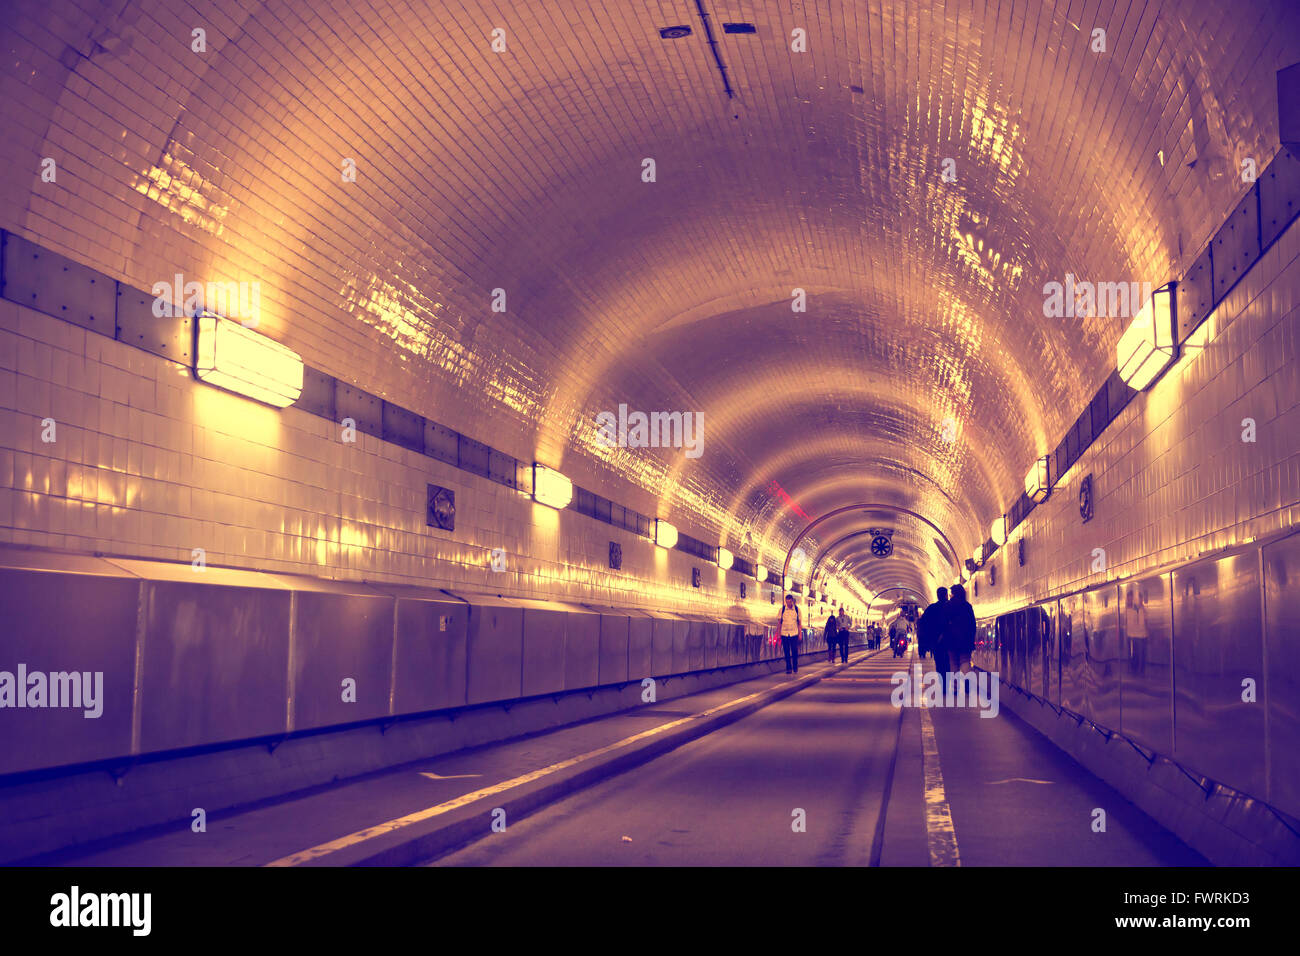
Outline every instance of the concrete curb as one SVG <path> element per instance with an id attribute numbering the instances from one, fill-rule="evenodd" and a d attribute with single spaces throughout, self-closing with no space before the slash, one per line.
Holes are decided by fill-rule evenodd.
<path id="1" fill-rule="evenodd" d="M 407 866 L 438 857 L 491 834 L 491 812 L 498 807 L 505 811 L 507 824 L 519 820 L 586 787 L 640 765 L 796 693 L 881 652 L 876 649 L 815 675 L 810 675 L 759 693 L 755 699 L 707 717 L 693 719 L 679 727 L 618 750 L 497 795 L 486 797 L 442 815 L 429 822 L 413 824 L 394 833 L 377 836 L 306 862 L 302 866 Z"/>
<path id="2" fill-rule="evenodd" d="M 1150 762 L 1118 734 L 1108 739 L 1089 723 L 1056 711 L 1037 698 L 1027 697 L 1003 680 L 1002 705 L 1192 848 L 1217 866 L 1294 866 L 1300 864 L 1300 837 L 1281 822 L 1271 809 L 1254 798 L 1207 780 L 1205 789 L 1165 756 L 1157 755 Z"/>

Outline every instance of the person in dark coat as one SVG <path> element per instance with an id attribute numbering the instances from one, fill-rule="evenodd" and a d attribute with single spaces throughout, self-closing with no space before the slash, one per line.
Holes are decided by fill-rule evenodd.
<path id="1" fill-rule="evenodd" d="M 824 635 L 828 651 L 828 661 L 834 663 L 838 631 L 838 625 L 836 616 L 832 613 L 828 618 L 825 626 Z"/>
<path id="2" fill-rule="evenodd" d="M 925 608 L 917 625 L 918 635 L 918 650 L 921 656 L 928 653 L 935 659 L 935 671 L 943 675 L 947 670 L 947 653 L 940 647 L 946 626 L 949 604 L 947 588 L 939 588 L 937 592 L 937 600 Z"/>
<path id="3" fill-rule="evenodd" d="M 947 619 L 943 634 L 942 647 L 947 652 L 949 671 L 956 672 L 969 673 L 971 665 L 971 656 L 974 649 L 976 632 L 976 621 L 973 608 L 967 600 L 964 586 L 954 585 L 948 606 Z"/>

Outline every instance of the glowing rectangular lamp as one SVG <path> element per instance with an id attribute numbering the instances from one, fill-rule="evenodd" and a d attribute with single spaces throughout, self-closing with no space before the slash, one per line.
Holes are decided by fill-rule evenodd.
<path id="1" fill-rule="evenodd" d="M 573 496 L 573 483 L 568 477 L 557 471 L 539 463 L 533 463 L 533 499 L 539 503 L 560 510 L 568 506 Z"/>
<path id="2" fill-rule="evenodd" d="M 1007 520 L 1005 514 L 995 519 L 992 523 L 990 530 L 990 537 L 996 545 L 1000 546 L 1005 544 L 1007 536 Z"/>
<path id="3" fill-rule="evenodd" d="M 718 550 L 718 556 L 717 563 L 720 568 L 724 570 L 730 569 L 734 563 L 734 554 L 727 549 L 720 547 Z"/>
<path id="4" fill-rule="evenodd" d="M 761 582 L 765 582 L 767 577 L 768 572 L 766 568 L 760 564 L 755 567 L 755 579 Z"/>
<path id="5" fill-rule="evenodd" d="M 1121 378 L 1131 387 L 1140 391 L 1148 387 L 1174 360 L 1176 353 L 1174 314 L 1174 286 L 1170 284 L 1155 291 L 1123 334 L 1117 345 L 1117 365 Z"/>
<path id="6" fill-rule="evenodd" d="M 792 576 L 784 576 L 784 590 L 789 591 L 793 589 L 794 582 Z"/>
<path id="7" fill-rule="evenodd" d="M 1050 456 L 1044 456 L 1037 459 L 1027 474 L 1025 480 L 1025 495 L 1036 503 L 1040 503 L 1048 497 L 1051 491 L 1050 478 Z"/>
<path id="8" fill-rule="evenodd" d="M 677 543 L 679 536 L 678 529 L 673 525 L 663 519 L 656 519 L 655 532 L 655 543 L 660 547 L 667 549 L 673 548 Z"/>
<path id="9" fill-rule="evenodd" d="M 201 381 L 282 409 L 293 404 L 300 395 L 303 387 L 304 363 L 297 353 L 283 345 L 234 321 L 209 313 L 201 313 L 197 318 L 197 337 L 194 376 Z"/>
<path id="10" fill-rule="evenodd" d="M 976 565 L 982 564 L 984 559 L 983 544 L 979 544 L 975 548 L 972 555 L 972 559 Z"/>

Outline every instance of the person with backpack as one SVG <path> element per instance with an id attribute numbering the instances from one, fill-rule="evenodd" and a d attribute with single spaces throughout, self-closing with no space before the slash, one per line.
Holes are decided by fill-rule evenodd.
<path id="1" fill-rule="evenodd" d="M 778 621 L 778 632 L 781 639 L 785 660 L 787 674 L 798 674 L 798 644 L 802 629 L 801 616 L 793 595 L 787 594 Z"/>

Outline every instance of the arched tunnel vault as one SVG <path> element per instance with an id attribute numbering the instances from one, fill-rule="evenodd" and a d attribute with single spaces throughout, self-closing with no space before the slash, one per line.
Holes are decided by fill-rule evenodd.
<path id="1" fill-rule="evenodd" d="M 931 518 L 961 559 L 1016 497 L 1029 462 L 1052 446 L 1112 369 L 1123 318 L 1045 319 L 1043 286 L 1071 274 L 1089 281 L 1162 283 L 1180 273 L 1244 192 L 1236 171 L 1245 156 L 1263 168 L 1276 149 L 1274 70 L 1300 59 L 1300 12 L 1281 0 L 1246 18 L 1230 0 L 1098 3 L 1082 23 L 1067 5 L 932 1 L 751 2 L 725 13 L 753 21 L 756 34 L 719 37 L 736 97 L 727 99 L 702 34 L 665 41 L 658 29 L 697 17 L 642 0 L 577 9 L 562 0 L 513 0 L 448 9 L 431 0 L 337 0 L 326 18 L 309 4 L 231 0 L 194 4 L 210 43 L 200 56 L 167 0 L 93 6 L 65 0 L 18 0 L 3 32 L 12 67 L 3 74 L 5 100 L 19 104 L 3 147 L 11 169 L 38 170 L 42 156 L 67 156 L 54 202 L 33 177 L 8 177 L 0 226 L 143 289 L 174 274 L 262 284 L 262 331 L 300 352 L 308 364 L 518 456 L 560 466 L 578 483 L 755 559 L 782 553 L 804 523 L 787 501 L 814 517 L 863 499 L 891 503 Z M 705 453 L 595 447 L 593 414 L 618 407 L 702 413 Z M 899 530 L 900 564 L 920 591 L 947 570 L 937 547 L 918 527 Z M 850 546 L 830 559 L 873 588 L 890 576 Z M 793 27 L 807 30 L 808 54 L 790 51 Z M 491 51 L 492 28 L 506 29 L 507 51 Z M 1093 27 L 1107 30 L 1106 52 L 1091 49 Z M 343 160 L 356 160 L 355 182 L 339 177 Z M 806 312 L 792 311 L 794 289 L 807 292 Z M 506 312 L 491 311 L 495 289 L 505 290 Z M 817 547 L 848 529 L 826 526 Z"/>

